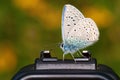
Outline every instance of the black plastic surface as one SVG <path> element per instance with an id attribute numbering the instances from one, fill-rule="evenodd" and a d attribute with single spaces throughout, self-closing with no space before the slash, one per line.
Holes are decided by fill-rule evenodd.
<path id="1" fill-rule="evenodd" d="M 31 75 L 35 75 L 39 76 L 37 75 L 42 76 L 40 77 L 30 77 L 27 79 L 24 80 L 52 80 L 59 79 L 57 80 L 62 79 L 67 79 L 72 80 L 72 79 L 76 80 L 80 79 L 81 80 L 120 80 L 119 76 L 110 68 L 108 66 L 102 65 L 101 64 L 97 66 L 97 69 L 95 70 L 75 70 L 77 69 L 69 70 L 64 70 L 66 69 L 60 70 L 54 70 L 56 69 L 52 70 L 36 70 L 35 68 L 35 64 L 31 64 L 33 65 L 29 65 L 23 68 L 14 76 L 12 80 L 18 80 L 22 79 L 27 76 Z M 70 75 L 67 77 L 65 77 L 65 75 Z M 47 76 L 46 77 L 42 77 L 43 76 Z M 58 75 L 57 77 L 55 76 Z M 79 76 L 74 76 L 77 75 Z"/>
<path id="2" fill-rule="evenodd" d="M 40 59 L 38 58 L 35 60 L 35 64 L 33 64 L 26 66 L 23 68 L 17 73 L 16 73 L 12 79 L 13 80 L 62 80 L 60 79 L 65 80 L 120 80 L 119 76 L 109 67 L 105 65 L 100 64 L 98 66 L 97 63 L 96 59 L 89 57 L 88 58 L 88 59 L 84 57 L 82 58 L 78 58 L 76 62 L 73 61 L 75 60 L 64 60 L 66 61 L 59 60 L 56 58 L 51 58 L 50 52 L 48 51 L 43 51 L 42 50 Z"/>

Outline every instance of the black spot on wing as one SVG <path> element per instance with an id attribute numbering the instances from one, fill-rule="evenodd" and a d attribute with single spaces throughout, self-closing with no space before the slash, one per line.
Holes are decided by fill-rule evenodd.
<path id="1" fill-rule="evenodd" d="M 73 30 L 76 31 L 76 29 Z"/>
<path id="2" fill-rule="evenodd" d="M 76 23 L 73 24 L 76 25 Z"/>
<path id="3" fill-rule="evenodd" d="M 89 38 L 86 39 L 89 40 Z"/>
<path id="4" fill-rule="evenodd" d="M 73 19 L 73 17 L 70 18 Z"/>
<path id="5" fill-rule="evenodd" d="M 75 21 L 74 18 L 73 21 Z"/>
<path id="6" fill-rule="evenodd" d="M 67 24 L 67 26 L 70 26 L 70 24 Z"/>

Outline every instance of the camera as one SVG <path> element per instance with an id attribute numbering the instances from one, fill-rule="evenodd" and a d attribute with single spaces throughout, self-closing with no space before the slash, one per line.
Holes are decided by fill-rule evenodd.
<path id="1" fill-rule="evenodd" d="M 58 59 L 55 57 L 51 57 L 51 52 L 49 50 L 45 50 L 40 52 L 40 58 L 38 58 L 36 59 L 34 64 L 31 64 L 24 67 L 13 76 L 12 80 L 120 80 L 120 77 L 109 67 L 105 65 L 101 64 L 97 64 L 97 60 L 95 58 L 91 58 L 91 53 L 90 55 L 89 51 L 84 51 L 81 53 L 85 56 L 83 57 L 81 57 L 75 58 L 75 61 L 70 59 L 67 59 L 63 61 L 64 60 Z"/>

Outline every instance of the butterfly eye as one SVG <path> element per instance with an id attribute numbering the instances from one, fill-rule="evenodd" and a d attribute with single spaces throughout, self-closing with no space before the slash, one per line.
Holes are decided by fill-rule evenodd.
<path id="1" fill-rule="evenodd" d="M 63 47 L 63 43 L 61 43 L 60 46 Z"/>

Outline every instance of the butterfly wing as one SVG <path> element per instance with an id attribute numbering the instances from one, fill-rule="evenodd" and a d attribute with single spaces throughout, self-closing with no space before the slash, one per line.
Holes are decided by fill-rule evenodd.
<path id="1" fill-rule="evenodd" d="M 84 19 L 84 17 L 82 13 L 76 8 L 73 6 L 69 4 L 68 4 L 66 5 L 65 5 L 63 10 L 62 17 L 62 36 L 63 42 L 64 44 L 66 40 L 70 31 L 76 24 L 76 22 L 77 24 L 80 19 Z"/>
<path id="2" fill-rule="evenodd" d="M 94 43 L 98 40 L 99 34 L 98 28 L 97 27 L 95 23 L 92 19 L 88 18 L 86 18 L 79 20 L 79 21 L 71 30 L 69 34 L 67 39 L 67 43 L 71 45 L 77 46 L 77 48 L 81 49 L 86 47 Z"/>

